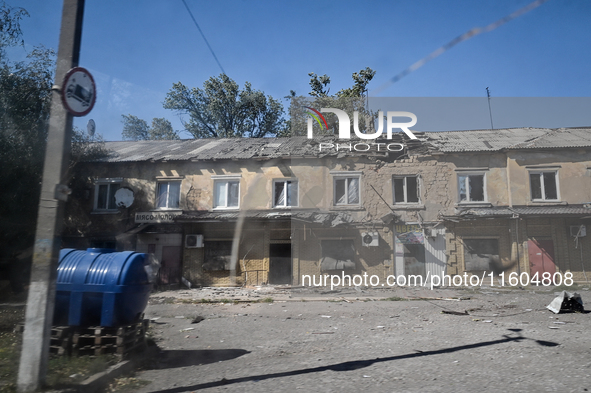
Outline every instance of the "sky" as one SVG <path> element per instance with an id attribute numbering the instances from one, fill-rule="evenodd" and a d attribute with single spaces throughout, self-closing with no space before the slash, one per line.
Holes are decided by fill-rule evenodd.
<path id="1" fill-rule="evenodd" d="M 245 82 L 288 105 L 284 98 L 293 89 L 299 96 L 310 93 L 308 73 L 328 74 L 331 79 L 331 94 L 353 85 L 352 73 L 369 66 L 377 72 L 369 87 L 370 98 L 394 97 L 395 107 L 380 109 L 417 112 L 415 131 L 491 128 L 486 90 L 489 86 L 494 127 L 558 127 L 591 126 L 591 23 L 591 2 L 583 0 L 551 0 L 497 28 L 459 43 L 398 81 L 381 88 L 394 76 L 470 29 L 487 26 L 529 4 L 533 0 L 408 0 L 386 1 L 313 0 L 291 1 L 263 0 L 185 0 L 226 73 L 242 87 Z M 182 116 L 161 106 L 173 83 L 180 82 L 189 87 L 201 87 L 207 79 L 222 72 L 181 0 L 146 0 L 140 1 L 86 0 L 79 65 L 91 71 L 97 85 L 97 102 L 88 116 L 76 118 L 74 124 L 84 130 L 89 119 L 95 120 L 97 132 L 107 140 L 121 140 L 121 115 L 133 114 L 149 122 L 155 117 L 164 117 L 170 120 L 176 130 L 182 131 Z M 8 55 L 17 60 L 36 44 L 57 49 L 61 19 L 62 0 L 5 0 L 7 4 L 24 8 L 31 14 L 21 22 L 26 48 L 14 48 Z"/>

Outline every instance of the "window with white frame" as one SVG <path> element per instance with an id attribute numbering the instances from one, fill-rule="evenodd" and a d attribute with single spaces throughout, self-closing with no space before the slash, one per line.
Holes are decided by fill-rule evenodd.
<path id="1" fill-rule="evenodd" d="M 95 185 L 94 205 L 94 209 L 98 211 L 116 211 L 118 208 L 116 204 L 115 195 L 116 191 L 121 187 L 122 179 L 120 178 L 115 178 L 111 179 L 98 179 Z"/>
<path id="2" fill-rule="evenodd" d="M 486 179 L 484 173 L 460 173 L 458 176 L 459 198 L 459 202 L 486 202 Z"/>
<path id="3" fill-rule="evenodd" d="M 180 191 L 181 181 L 159 181 L 157 184 L 157 188 L 156 207 L 160 209 L 178 209 L 180 206 Z"/>
<path id="4" fill-rule="evenodd" d="M 393 179 L 393 188 L 394 202 L 395 204 L 408 203 L 419 203 L 419 176 L 395 176 Z"/>
<path id="5" fill-rule="evenodd" d="M 228 178 L 226 179 L 214 179 L 214 208 L 222 209 L 225 208 L 239 208 L 240 186 L 240 180 L 237 178 Z"/>
<path id="6" fill-rule="evenodd" d="M 273 207 L 291 207 L 298 206 L 298 184 L 297 180 L 285 179 L 280 179 L 278 180 L 274 180 L 273 185 Z"/>
<path id="7" fill-rule="evenodd" d="M 531 195 L 532 201 L 555 201 L 559 200 L 558 187 L 558 180 L 557 171 L 529 171 Z"/>
<path id="8" fill-rule="evenodd" d="M 334 176 L 334 205 L 360 205 L 360 176 Z"/>

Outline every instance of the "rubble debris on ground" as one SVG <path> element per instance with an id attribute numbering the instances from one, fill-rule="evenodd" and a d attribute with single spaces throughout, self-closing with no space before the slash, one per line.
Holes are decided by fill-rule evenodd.
<path id="1" fill-rule="evenodd" d="M 200 322 L 206 319 L 202 316 L 198 316 L 200 315 L 196 316 L 191 322 L 193 324 L 199 323 Z"/>
<path id="2" fill-rule="evenodd" d="M 546 308 L 553 312 L 557 314 L 561 312 L 584 312 L 583 302 L 581 297 L 577 292 L 572 293 L 564 291 L 562 291 L 560 295 L 555 298 Z"/>

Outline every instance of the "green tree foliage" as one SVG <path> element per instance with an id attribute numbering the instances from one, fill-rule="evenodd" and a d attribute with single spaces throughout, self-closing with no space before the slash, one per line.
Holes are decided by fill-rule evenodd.
<path id="1" fill-rule="evenodd" d="M 319 76 L 314 73 L 309 73 L 311 90 L 308 97 L 297 96 L 293 90 L 287 98 L 291 100 L 289 110 L 290 119 L 289 126 L 284 135 L 298 136 L 307 135 L 307 121 L 309 117 L 307 106 L 317 109 L 324 108 L 332 108 L 341 109 L 347 112 L 352 123 L 353 121 L 353 112 L 357 111 L 360 116 L 359 127 L 362 132 L 370 131 L 374 132 L 373 120 L 377 118 L 376 114 L 366 109 L 365 98 L 367 94 L 367 86 L 377 72 L 368 67 L 361 71 L 351 74 L 354 82 L 352 87 L 340 90 L 335 96 L 329 96 L 331 79 L 326 75 Z M 314 135 L 331 134 L 336 132 L 338 120 L 335 114 L 327 113 L 323 114 L 328 124 L 328 129 L 322 128 L 315 122 L 313 123 Z"/>
<path id="2" fill-rule="evenodd" d="M 20 26 L 20 21 L 25 17 L 31 16 L 24 8 L 8 6 L 3 0 L 0 6 L 0 59 L 4 59 L 5 52 L 4 51 L 6 47 L 18 45 L 24 45 L 24 41 L 22 38 L 22 32 Z"/>
<path id="3" fill-rule="evenodd" d="M 189 115 L 189 121 L 184 124 L 187 131 L 196 138 L 202 138 L 219 137 L 223 138 L 238 137 L 250 137 L 257 138 L 276 135 L 282 131 L 284 126 L 283 109 L 280 102 L 258 90 L 254 90 L 250 83 L 246 82 L 244 88 L 240 89 L 237 83 L 226 75 L 222 74 L 217 77 L 212 77 L 205 82 L 202 88 L 194 88 L 190 89 L 181 83 L 175 83 L 167 95 L 164 104 L 164 108 L 174 110 L 181 114 Z"/>
<path id="4" fill-rule="evenodd" d="M 345 89 L 341 89 L 336 95 L 343 98 L 361 98 L 366 96 L 367 90 L 367 86 L 372 79 L 375 75 L 376 71 L 375 71 L 368 67 L 358 72 L 353 73 L 352 76 L 354 83 L 353 87 Z"/>
<path id="5" fill-rule="evenodd" d="M 172 124 L 167 119 L 163 118 L 153 118 L 151 126 L 149 131 L 150 133 L 151 139 L 159 140 L 163 140 L 180 139 L 177 133 L 173 129 Z"/>
<path id="6" fill-rule="evenodd" d="M 123 125 L 122 137 L 126 140 L 178 140 L 180 138 L 177 132 L 173 130 L 172 124 L 167 119 L 161 118 L 154 118 L 150 127 L 145 120 L 141 119 L 136 116 L 130 114 L 128 115 L 122 115 L 123 120 L 122 121 Z"/>
<path id="7" fill-rule="evenodd" d="M 55 61 L 54 51 L 43 47 L 36 47 L 28 53 L 26 61 L 18 62 L 10 61 L 5 53 L 8 47 L 23 44 L 19 20 L 29 15 L 25 9 L 12 7 L 1 1 L 0 6 L 0 158 L 2 169 L 0 173 L 0 260 L 0 267 L 8 261 L 14 260 L 16 254 L 32 246 L 36 223 L 42 173 L 48 127 Z M 104 153 L 104 147 L 100 144 L 91 144 L 89 138 L 78 129 L 73 134 L 73 141 L 72 156 L 75 160 Z"/>
<path id="8" fill-rule="evenodd" d="M 0 213 L 0 256 L 13 253 L 17 250 L 25 248 L 31 241 L 35 226 L 46 137 L 52 81 L 52 73 L 49 68 L 54 62 L 54 51 L 39 47 L 29 53 L 25 62 L 10 62 L 6 55 L 6 49 L 10 46 L 22 44 L 20 20 L 29 14 L 22 8 L 12 8 L 3 2 L 0 6 L 0 144 L 0 160 L 3 169 L 0 173 Z"/>

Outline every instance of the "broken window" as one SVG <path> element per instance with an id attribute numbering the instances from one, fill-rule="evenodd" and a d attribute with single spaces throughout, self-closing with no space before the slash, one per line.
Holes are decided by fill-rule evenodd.
<path id="1" fill-rule="evenodd" d="M 102 179 L 98 180 L 95 186 L 95 197 L 94 210 L 117 210 L 118 208 L 116 204 L 115 195 L 116 192 L 121 186 L 122 179 Z"/>
<path id="2" fill-rule="evenodd" d="M 321 271 L 332 270 L 352 270 L 356 268 L 355 260 L 356 254 L 353 239 L 344 239 L 342 240 L 322 240 L 321 245 L 322 250 Z"/>
<path id="3" fill-rule="evenodd" d="M 556 171 L 547 171 L 543 172 L 530 172 L 530 182 L 531 196 L 532 200 L 558 200 L 557 173 Z"/>
<path id="4" fill-rule="evenodd" d="M 158 182 L 157 190 L 156 207 L 163 209 L 178 209 L 180 205 L 180 188 L 181 182 L 177 181 L 165 181 L 161 182 Z"/>
<path id="5" fill-rule="evenodd" d="M 360 179 L 357 175 L 356 177 L 335 177 L 334 182 L 334 205 L 358 205 L 360 202 L 360 189 L 359 187 Z"/>
<path id="6" fill-rule="evenodd" d="M 459 197 L 460 202 L 486 202 L 485 194 L 486 196 L 485 183 L 485 174 L 462 174 L 458 175 Z"/>
<path id="7" fill-rule="evenodd" d="M 464 255 L 465 271 L 497 271 L 499 266 L 501 266 L 500 261 L 499 254 L 498 239 L 463 239 L 464 249 Z"/>
<path id="8" fill-rule="evenodd" d="M 240 184 L 239 180 L 216 180 L 214 186 L 214 208 L 235 208 L 239 207 L 239 194 Z"/>
<path id="9" fill-rule="evenodd" d="M 393 187 L 394 203 L 419 203 L 419 181 L 418 176 L 407 176 L 403 177 L 394 177 L 393 182 Z"/>
<path id="10" fill-rule="evenodd" d="M 287 207 L 298 206 L 298 182 L 294 180 L 274 180 L 274 192 L 273 207 Z"/>
<path id="11" fill-rule="evenodd" d="M 203 270 L 214 271 L 227 270 L 231 270 L 231 261 L 232 241 L 206 241 L 204 245 L 204 257 Z"/>

